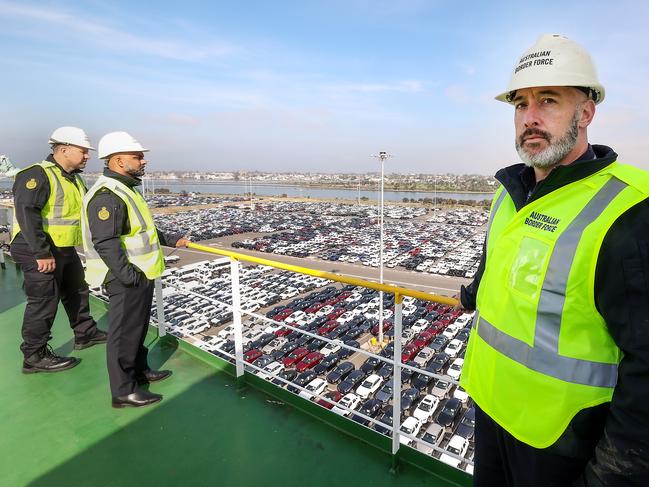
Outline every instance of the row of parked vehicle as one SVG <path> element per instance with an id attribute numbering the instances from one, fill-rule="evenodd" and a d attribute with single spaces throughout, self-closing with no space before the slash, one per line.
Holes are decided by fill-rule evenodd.
<path id="1" fill-rule="evenodd" d="M 389 435 L 392 422 L 392 386 L 393 366 L 365 353 L 371 338 L 378 333 L 378 311 L 380 300 L 378 293 L 370 289 L 336 285 L 326 280 L 308 282 L 309 276 L 275 271 L 262 265 L 242 268 L 240 279 L 243 290 L 255 290 L 242 301 L 245 310 L 247 298 L 273 291 L 276 296 L 278 287 L 290 284 L 299 295 L 281 300 L 273 306 L 257 302 L 253 308 L 261 312 L 244 320 L 243 345 L 244 359 L 251 370 L 274 383 L 381 433 Z M 456 458 L 440 456 L 438 448 L 448 449 L 460 441 L 455 436 L 463 438 L 459 456 L 469 459 L 472 448 L 472 416 L 471 399 L 455 385 L 462 368 L 464 348 L 470 332 L 471 317 L 436 303 L 429 303 L 406 297 L 403 304 L 402 359 L 401 381 L 401 442 L 453 464 Z M 213 301 L 221 301 L 225 312 L 231 313 L 227 304 L 231 302 L 228 266 L 216 266 L 209 278 L 214 281 L 193 286 L 190 293 L 167 287 L 164 306 L 166 318 L 171 332 L 182 338 L 191 340 L 212 353 L 232 361 L 234 353 L 234 327 L 230 322 L 216 322 L 221 309 Z M 392 340 L 379 354 L 389 358 L 394 354 L 393 296 L 385 293 L 383 323 L 385 336 Z M 208 264 L 194 267 L 195 281 L 200 273 Z M 197 322 L 206 322 L 209 326 L 196 327 Z"/>

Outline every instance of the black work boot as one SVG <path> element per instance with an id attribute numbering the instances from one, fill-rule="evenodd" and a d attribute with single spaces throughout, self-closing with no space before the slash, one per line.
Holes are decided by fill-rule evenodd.
<path id="1" fill-rule="evenodd" d="M 23 361 L 23 365 L 22 372 L 26 374 L 42 372 L 57 372 L 71 369 L 80 363 L 80 359 L 73 357 L 62 357 L 55 354 L 50 345 L 46 345 Z"/>
<path id="2" fill-rule="evenodd" d="M 106 343 L 107 339 L 107 333 L 101 330 L 96 329 L 95 333 L 90 337 L 78 339 L 75 338 L 74 346 L 74 350 L 80 350 L 91 347 L 97 344 Z"/>

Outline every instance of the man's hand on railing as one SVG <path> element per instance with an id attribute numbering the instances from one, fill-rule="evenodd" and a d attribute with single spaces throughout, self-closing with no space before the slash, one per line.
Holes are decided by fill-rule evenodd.
<path id="1" fill-rule="evenodd" d="M 183 237 L 183 238 L 178 239 L 175 246 L 177 248 L 186 248 L 191 241 L 188 239 Z"/>
<path id="2" fill-rule="evenodd" d="M 453 308 L 454 311 L 461 311 L 465 312 L 467 311 L 462 304 L 460 296 L 460 292 L 456 294 L 452 297 L 458 301 L 458 302 Z"/>

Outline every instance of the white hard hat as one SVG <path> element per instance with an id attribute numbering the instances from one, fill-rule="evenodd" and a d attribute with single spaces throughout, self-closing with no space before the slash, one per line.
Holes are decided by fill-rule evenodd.
<path id="1" fill-rule="evenodd" d="M 593 60 L 582 46 L 562 35 L 554 34 L 546 34 L 541 36 L 533 46 L 524 53 L 514 67 L 507 91 L 497 96 L 497 100 L 511 103 L 513 93 L 517 90 L 525 88 L 547 86 L 568 86 L 580 88 L 597 104 L 604 100 L 605 94 L 604 88 L 598 81 L 596 70 Z"/>
<path id="2" fill-rule="evenodd" d="M 132 152 L 146 152 L 150 149 L 145 149 L 135 138 L 126 132 L 122 131 L 112 132 L 105 135 L 100 139 L 98 146 L 98 157 L 101 159 L 107 159 L 112 155 L 117 153 Z"/>
<path id="3" fill-rule="evenodd" d="M 73 145 L 91 150 L 96 150 L 91 146 L 89 138 L 85 132 L 85 131 L 77 127 L 66 126 L 55 129 L 48 142 L 49 144 L 54 145 L 58 144 Z"/>

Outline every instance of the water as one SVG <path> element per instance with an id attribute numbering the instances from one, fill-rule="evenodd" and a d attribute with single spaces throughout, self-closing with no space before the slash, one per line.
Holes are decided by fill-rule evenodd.
<path id="1" fill-rule="evenodd" d="M 278 196 L 285 194 L 289 197 L 296 197 L 325 198 L 356 199 L 359 195 L 359 191 L 352 189 L 337 189 L 274 185 L 256 185 L 252 183 L 252 193 L 263 196 Z M 247 190 L 242 183 L 198 183 L 194 181 L 166 180 L 154 180 L 155 190 L 165 188 L 175 193 L 183 191 L 190 192 L 205 193 L 234 194 L 243 195 Z M 438 191 L 436 195 L 438 199 L 451 199 L 477 201 L 492 199 L 494 193 L 466 193 L 444 192 Z M 404 197 L 417 199 L 424 198 L 435 198 L 435 192 L 384 191 L 384 199 L 388 201 L 402 201 Z M 360 197 L 366 197 L 374 201 L 378 196 L 378 191 L 360 190 Z M 0 189 L 10 189 L 14 180 L 0 180 Z M 150 189 L 151 180 L 146 180 L 147 188 Z M 95 181 L 91 178 L 87 178 L 89 185 Z"/>

